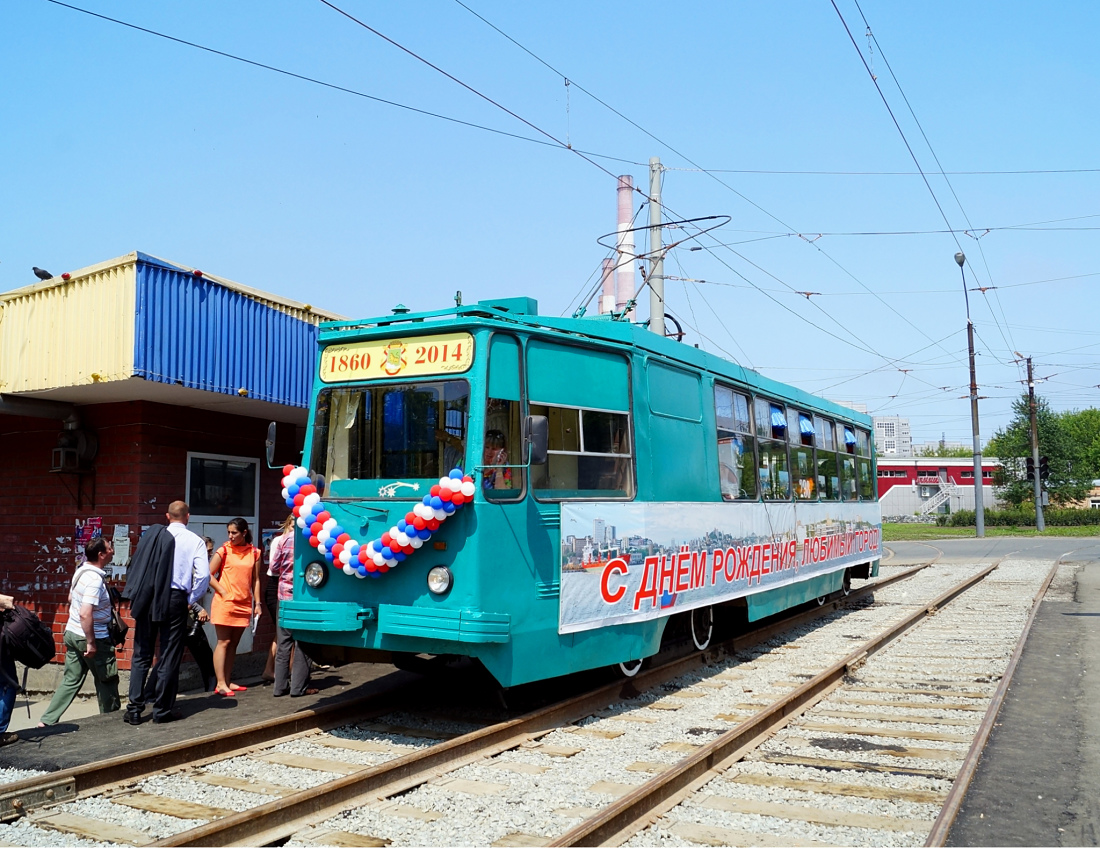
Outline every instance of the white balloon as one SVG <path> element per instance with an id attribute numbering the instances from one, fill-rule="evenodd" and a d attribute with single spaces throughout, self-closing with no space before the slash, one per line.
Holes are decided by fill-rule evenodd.
<path id="1" fill-rule="evenodd" d="M 448 515 L 442 508 L 437 510 L 433 510 L 433 516 L 440 521 L 444 521 Z"/>
<path id="2" fill-rule="evenodd" d="M 310 506 L 320 501 L 320 495 L 315 492 L 305 496 L 303 500 L 303 506 Z"/>
<path id="3" fill-rule="evenodd" d="M 330 536 L 328 529 L 323 529 L 316 535 L 321 545 L 326 545 L 331 537 Z"/>
<path id="4" fill-rule="evenodd" d="M 447 477 L 441 477 L 439 481 L 440 487 L 444 487 L 449 488 L 450 484 L 451 478 Z"/>
<path id="5" fill-rule="evenodd" d="M 405 547 L 409 545 L 409 537 L 404 533 L 400 531 L 391 537 L 396 540 L 400 546 Z"/>
<path id="6" fill-rule="evenodd" d="M 351 558 L 351 553 L 345 548 L 340 552 L 339 557 L 340 562 L 347 566 L 350 562 Z"/>
<path id="7" fill-rule="evenodd" d="M 288 488 L 284 485 L 281 491 L 281 495 L 284 500 L 288 499 L 290 497 Z"/>
<path id="8" fill-rule="evenodd" d="M 299 515 L 295 522 L 300 529 L 304 529 L 306 526 L 305 519 Z"/>
<path id="9" fill-rule="evenodd" d="M 330 518 L 324 522 L 322 526 L 324 530 L 328 531 L 337 526 L 337 522 L 334 518 Z"/>
<path id="10" fill-rule="evenodd" d="M 354 558 L 356 556 L 360 547 L 360 543 L 355 540 L 350 540 L 345 547 L 345 550 L 349 550 L 351 554 Z"/>
<path id="11" fill-rule="evenodd" d="M 471 480 L 466 482 L 463 482 L 460 489 L 465 498 L 471 498 L 475 492 L 475 485 Z"/>
<path id="12" fill-rule="evenodd" d="M 411 537 L 409 540 L 409 545 L 415 549 L 419 549 L 423 545 L 424 541 L 418 537 Z"/>
<path id="13" fill-rule="evenodd" d="M 366 575 L 362 573 L 355 569 L 354 568 L 352 572 L 357 578 L 361 579 L 365 579 Z"/>
<path id="14" fill-rule="evenodd" d="M 462 480 L 457 478 L 448 478 L 448 488 L 453 492 L 457 492 L 461 491 L 462 484 Z"/>
<path id="15" fill-rule="evenodd" d="M 356 573 L 355 569 L 352 566 L 345 564 L 342 569 L 345 575 L 351 576 Z"/>
<path id="16" fill-rule="evenodd" d="M 376 565 L 380 566 L 386 564 L 386 560 L 381 553 L 377 553 L 373 556 L 373 560 Z"/>

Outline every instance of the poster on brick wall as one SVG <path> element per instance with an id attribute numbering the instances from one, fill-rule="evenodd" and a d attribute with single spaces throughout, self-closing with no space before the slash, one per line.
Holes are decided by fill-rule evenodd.
<path id="1" fill-rule="evenodd" d="M 84 563 L 84 551 L 87 544 L 102 535 L 102 527 L 103 523 L 101 517 L 91 517 L 84 519 L 76 519 L 74 535 L 74 556 L 77 565 Z"/>
<path id="2" fill-rule="evenodd" d="M 116 524 L 114 528 L 113 541 L 114 554 L 111 568 L 109 573 L 116 578 L 125 577 L 130 557 L 129 524 Z"/>

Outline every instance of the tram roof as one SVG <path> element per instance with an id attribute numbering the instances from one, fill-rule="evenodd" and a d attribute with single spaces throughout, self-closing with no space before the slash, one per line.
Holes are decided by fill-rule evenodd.
<path id="1" fill-rule="evenodd" d="M 536 300 L 525 296 L 479 302 L 436 311 L 414 312 L 399 304 L 390 315 L 354 321 L 325 322 L 320 324 L 319 342 L 347 342 L 350 336 L 374 337 L 391 334 L 395 327 L 427 333 L 476 324 L 526 330 L 618 347 L 632 347 L 742 384 L 802 408 L 842 418 L 869 429 L 873 424 L 870 416 L 785 383 L 769 378 L 752 369 L 689 345 L 650 332 L 644 325 L 603 315 L 584 317 L 543 316 L 538 314 Z M 409 324 L 425 325 L 413 329 Z"/>

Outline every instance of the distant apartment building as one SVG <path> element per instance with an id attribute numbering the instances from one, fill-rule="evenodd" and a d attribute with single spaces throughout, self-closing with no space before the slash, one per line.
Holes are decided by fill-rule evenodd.
<path id="1" fill-rule="evenodd" d="M 918 443 L 913 445 L 913 456 L 935 456 L 939 450 L 955 451 L 960 450 L 972 450 L 972 442 L 948 441 L 942 439 L 938 441 Z"/>
<path id="2" fill-rule="evenodd" d="M 898 416 L 873 416 L 874 438 L 876 450 L 880 456 L 908 457 L 913 455 L 913 447 L 909 419 Z"/>

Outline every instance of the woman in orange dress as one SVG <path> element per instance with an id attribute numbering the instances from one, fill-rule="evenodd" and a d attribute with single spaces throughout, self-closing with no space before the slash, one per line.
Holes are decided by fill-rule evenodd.
<path id="1" fill-rule="evenodd" d="M 259 578 L 262 553 L 254 544 L 246 519 L 236 517 L 227 524 L 229 541 L 216 551 L 210 563 L 211 578 L 210 584 L 215 593 L 211 608 L 211 620 L 215 627 L 217 643 L 214 653 L 214 667 L 217 680 L 215 693 L 229 697 L 246 688 L 230 682 L 237 647 L 245 628 L 249 626 L 254 614 L 257 618 L 262 612 Z"/>

